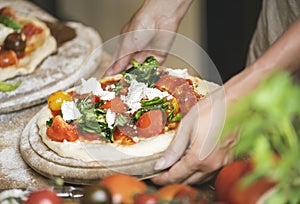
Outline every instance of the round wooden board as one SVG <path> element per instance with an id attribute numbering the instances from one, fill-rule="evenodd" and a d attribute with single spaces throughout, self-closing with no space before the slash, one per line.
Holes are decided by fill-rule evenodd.
<path id="1" fill-rule="evenodd" d="M 40 113 L 39 112 L 32 118 L 23 131 L 20 140 L 20 151 L 23 159 L 30 167 L 39 173 L 49 178 L 53 178 L 58 177 L 63 178 L 66 183 L 79 184 L 89 184 L 109 175 L 116 173 L 124 173 L 132 175 L 142 179 L 149 178 L 157 173 L 153 168 L 157 160 L 162 154 L 157 154 L 149 156 L 126 159 L 123 159 L 111 161 L 96 161 L 86 162 L 70 158 L 65 158 L 60 156 L 46 146 L 43 142 L 38 132 L 39 131 L 36 123 Z"/>

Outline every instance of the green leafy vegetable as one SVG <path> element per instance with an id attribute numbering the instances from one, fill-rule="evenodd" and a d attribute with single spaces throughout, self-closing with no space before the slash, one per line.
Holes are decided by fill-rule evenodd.
<path id="1" fill-rule="evenodd" d="M 117 94 L 115 95 L 118 95 L 121 89 L 122 90 L 124 87 L 124 85 L 119 83 L 117 83 L 113 89 L 111 90 Z"/>
<path id="2" fill-rule="evenodd" d="M 21 24 L 20 24 L 14 19 L 8 16 L 0 15 L 0 23 L 6 26 L 7 27 L 9 27 L 16 31 L 17 31 L 21 30 L 22 26 Z"/>
<path id="3" fill-rule="evenodd" d="M 19 81 L 13 84 L 0 81 L 0 91 L 3 92 L 8 92 L 13 91 L 18 88 L 21 84 L 23 82 Z"/>
<path id="4" fill-rule="evenodd" d="M 134 58 L 132 61 L 133 67 L 132 67 L 129 69 L 122 72 L 123 76 L 124 74 L 124 79 L 128 82 L 129 82 L 134 79 L 138 81 L 138 82 L 142 82 L 148 84 L 148 87 L 154 87 L 155 83 L 159 80 L 160 76 L 160 75 L 157 71 L 157 69 L 159 65 L 157 60 L 152 56 L 149 57 L 148 56 L 142 64 L 139 64 Z"/>
<path id="5" fill-rule="evenodd" d="M 141 107 L 133 116 L 131 120 L 131 123 L 134 124 L 141 116 L 143 114 L 148 111 L 158 109 L 166 111 L 167 109 L 171 109 L 170 113 L 167 116 L 167 121 L 170 122 L 177 122 L 181 120 L 182 116 L 182 115 L 180 112 L 176 114 L 174 114 L 175 108 L 176 110 L 175 104 L 171 104 L 166 98 L 162 98 L 156 97 L 150 100 L 142 100 L 141 103 Z"/>
<path id="6" fill-rule="evenodd" d="M 300 86 L 294 82 L 291 76 L 287 73 L 281 71 L 273 74 L 255 91 L 236 104 L 230 110 L 231 114 L 226 123 L 224 131 L 224 135 L 239 129 L 240 139 L 234 148 L 236 156 L 248 155 L 253 159 L 256 165 L 253 173 L 244 179 L 245 184 L 250 183 L 259 178 L 266 177 L 273 179 L 277 184 L 275 193 L 269 198 L 268 203 L 300 203 L 300 165 L 299 161 L 300 155 L 300 108 L 299 104 L 300 98 Z M 279 162 L 274 160 L 274 154 L 278 154 L 280 158 Z"/>
<path id="7" fill-rule="evenodd" d="M 106 120 L 106 116 L 107 110 L 103 108 L 98 107 L 102 104 L 100 103 L 89 103 L 89 99 L 91 98 L 92 94 L 90 94 L 85 98 L 76 102 L 76 105 L 82 115 L 79 119 L 77 119 L 79 129 L 83 132 L 86 133 L 93 133 L 97 134 L 105 139 L 106 141 L 113 142 L 113 130 L 109 128 L 107 123 Z"/>
<path id="8" fill-rule="evenodd" d="M 50 119 L 46 121 L 46 125 L 47 127 L 51 127 L 53 123 L 54 117 L 50 117 L 52 118 L 48 118 Z"/>

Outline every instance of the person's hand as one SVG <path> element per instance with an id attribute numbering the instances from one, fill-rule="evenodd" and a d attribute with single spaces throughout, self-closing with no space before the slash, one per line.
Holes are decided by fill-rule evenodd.
<path id="1" fill-rule="evenodd" d="M 226 105 L 224 100 L 224 93 L 220 88 L 220 90 L 208 96 L 193 107 L 185 117 L 181 121 L 174 139 L 162 157 L 157 163 L 155 169 L 160 170 L 169 168 L 168 170 L 151 179 L 153 182 L 159 185 L 163 185 L 173 183 L 181 183 L 192 184 L 205 182 L 218 170 L 226 164 L 232 159 L 229 153 L 230 148 L 234 141 L 234 136 L 228 136 L 227 139 L 219 143 L 219 136 L 223 126 L 225 118 Z"/>
<path id="2" fill-rule="evenodd" d="M 135 14 L 127 25 L 122 29 L 119 43 L 112 58 L 112 66 L 106 71 L 106 75 L 113 75 L 118 73 L 129 67 L 133 58 L 142 63 L 147 56 L 154 56 L 161 64 L 165 59 L 169 49 L 173 41 L 180 22 L 192 1 L 193 0 L 181 0 L 177 1 L 169 0 L 162 1 L 156 0 L 146 0 L 140 9 Z"/>

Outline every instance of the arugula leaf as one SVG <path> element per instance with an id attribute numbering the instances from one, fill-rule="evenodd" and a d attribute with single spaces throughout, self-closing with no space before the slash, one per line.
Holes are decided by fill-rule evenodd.
<path id="1" fill-rule="evenodd" d="M 139 64 L 134 58 L 132 61 L 133 66 L 129 69 L 122 72 L 126 81 L 129 82 L 134 79 L 138 81 L 138 82 L 142 82 L 149 85 L 147 86 L 150 87 L 154 87 L 156 82 L 158 81 L 161 75 L 161 74 L 157 72 L 157 69 L 159 65 L 157 60 L 152 56 L 148 56 L 142 64 Z"/>
<path id="2" fill-rule="evenodd" d="M 0 81 L 0 91 L 3 92 L 8 92 L 13 91 L 18 88 L 21 84 L 23 82 L 19 81 L 13 84 Z"/>
<path id="3" fill-rule="evenodd" d="M 181 112 L 179 112 L 176 114 L 174 114 L 175 109 L 177 108 L 174 106 L 179 104 L 173 104 L 170 102 L 165 98 L 162 98 L 156 97 L 150 100 L 142 100 L 141 103 L 141 107 L 133 116 L 131 120 L 131 124 L 135 124 L 140 117 L 146 112 L 150 111 L 151 110 L 159 109 L 165 111 L 168 109 L 170 110 L 167 116 L 167 121 L 170 122 L 178 122 L 181 120 L 182 116 Z"/>
<path id="4" fill-rule="evenodd" d="M 239 140 L 233 149 L 237 157 L 247 155 L 252 158 L 255 163 L 255 167 L 253 173 L 246 177 L 244 183 L 248 184 L 262 177 L 268 177 L 277 182 L 276 192 L 270 196 L 267 203 L 300 203 L 300 165 L 299 161 L 300 155 L 300 109 L 299 105 L 300 97 L 300 85 L 295 83 L 292 78 L 288 73 L 282 71 L 278 71 L 269 76 L 256 90 L 230 108 L 230 115 L 226 122 L 223 133 L 223 137 L 234 131 L 239 130 L 240 136 Z M 274 154 L 278 154 L 280 158 L 279 162 L 274 160 Z"/>
<path id="5" fill-rule="evenodd" d="M 97 134 L 101 137 L 103 137 L 106 141 L 113 142 L 113 130 L 109 128 L 107 123 L 106 120 L 106 116 L 107 110 L 103 108 L 99 108 L 99 107 L 101 103 L 89 103 L 90 97 L 91 99 L 92 94 L 89 94 L 87 97 L 82 100 L 77 100 L 76 105 L 82 115 L 79 119 L 77 119 L 78 126 L 81 131 L 85 133 L 93 133 Z"/>

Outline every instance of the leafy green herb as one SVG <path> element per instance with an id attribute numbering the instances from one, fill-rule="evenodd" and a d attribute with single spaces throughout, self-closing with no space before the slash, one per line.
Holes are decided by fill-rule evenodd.
<path id="1" fill-rule="evenodd" d="M 111 90 L 117 94 L 115 95 L 118 95 L 120 91 L 121 90 L 125 87 L 123 86 L 125 85 L 119 83 L 115 84 L 115 87 Z"/>
<path id="2" fill-rule="evenodd" d="M 100 103 L 89 103 L 89 99 L 91 98 L 92 94 L 90 94 L 85 98 L 76 102 L 76 105 L 82 115 L 79 119 L 77 119 L 79 129 L 83 132 L 86 133 L 93 133 L 97 134 L 102 137 L 106 140 L 110 142 L 113 142 L 113 130 L 109 128 L 107 123 L 106 120 L 106 116 L 107 110 L 103 108 L 99 108 Z"/>
<path id="3" fill-rule="evenodd" d="M 123 76 L 124 74 L 124 79 L 128 82 L 129 82 L 134 79 L 138 81 L 138 82 L 142 82 L 148 84 L 148 87 L 154 87 L 155 83 L 159 80 L 160 76 L 160 75 L 157 71 L 157 69 L 159 65 L 157 60 L 152 56 L 149 57 L 148 56 L 142 64 L 139 64 L 134 58 L 132 61 L 133 67 L 132 67 L 129 69 L 122 72 Z"/>
<path id="4" fill-rule="evenodd" d="M 182 115 L 180 112 L 176 114 L 174 114 L 175 109 L 176 109 L 175 105 L 168 101 L 167 100 L 166 98 L 162 98 L 156 97 L 150 100 L 142 100 L 141 102 L 141 106 L 142 106 L 133 116 L 130 123 L 135 124 L 137 120 L 141 117 L 141 115 L 148 111 L 158 109 L 166 111 L 168 109 L 170 109 L 170 105 L 172 105 L 171 107 L 172 109 L 168 115 L 167 117 L 167 121 L 170 122 L 178 122 L 181 120 L 182 116 Z"/>
<path id="5" fill-rule="evenodd" d="M 8 92 L 13 91 L 18 88 L 21 84 L 23 82 L 19 81 L 13 84 L 0 81 L 0 91 L 3 92 Z"/>
<path id="6" fill-rule="evenodd" d="M 48 118 L 50 119 L 46 121 L 46 125 L 47 127 L 51 127 L 54 119 L 52 116 L 51 118 Z"/>
<path id="7" fill-rule="evenodd" d="M 16 31 L 17 31 L 21 30 L 22 26 L 21 24 L 20 24 L 14 19 L 8 16 L 0 15 L 0 23 L 6 26 L 7 27 L 9 27 Z"/>
<path id="8" fill-rule="evenodd" d="M 300 153 L 300 108 L 299 104 L 300 98 L 300 85 L 294 83 L 292 77 L 287 73 L 281 71 L 275 73 L 268 78 L 259 88 L 232 107 L 230 116 L 226 122 L 224 131 L 224 135 L 239 129 L 240 134 L 240 138 L 233 150 L 237 156 L 248 155 L 253 159 L 256 165 L 253 173 L 245 178 L 244 182 L 249 184 L 259 178 L 266 177 L 273 179 L 277 184 L 275 193 L 270 196 L 267 203 L 300 203 L 300 167 L 299 163 Z M 280 160 L 275 162 L 274 159 L 274 153 L 279 155 Z"/>

